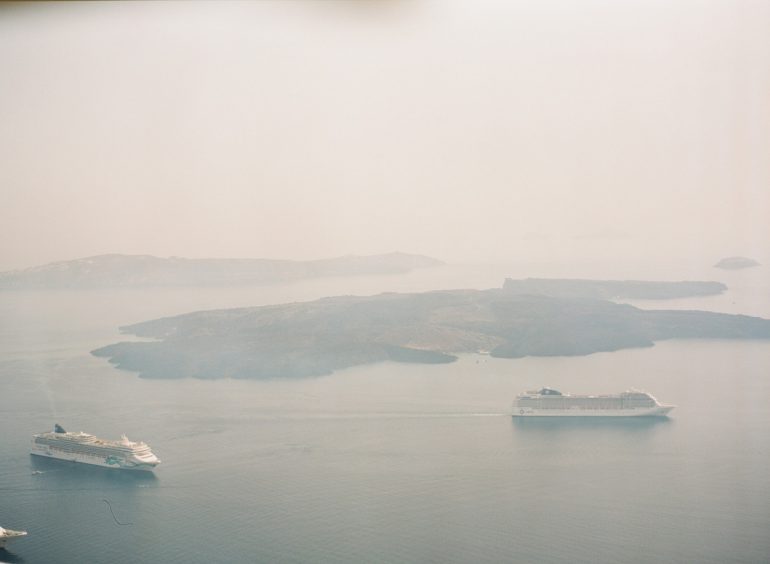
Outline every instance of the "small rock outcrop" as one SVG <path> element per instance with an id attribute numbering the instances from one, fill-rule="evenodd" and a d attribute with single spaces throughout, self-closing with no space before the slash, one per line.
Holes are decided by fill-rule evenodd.
<path id="1" fill-rule="evenodd" d="M 735 270 L 759 266 L 760 263 L 753 259 L 739 256 L 733 256 L 724 258 L 717 262 L 713 267 L 722 269 Z"/>

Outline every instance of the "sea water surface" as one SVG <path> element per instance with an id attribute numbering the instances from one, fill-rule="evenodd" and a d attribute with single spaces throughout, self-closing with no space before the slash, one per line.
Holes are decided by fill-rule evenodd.
<path id="1" fill-rule="evenodd" d="M 303 300 L 334 294 L 500 286 L 503 275 L 566 275 L 562 272 L 450 267 L 403 276 L 314 281 L 265 288 L 0 292 L 0 526 L 28 530 L 29 536 L 0 551 L 0 561 L 38 563 L 243 562 L 768 562 L 770 539 L 770 343 L 766 341 L 667 341 L 653 347 L 575 357 L 500 359 L 468 354 L 450 365 L 374 364 L 308 380 L 148 380 L 117 370 L 88 351 L 120 339 L 117 326 L 192 310 Z M 669 419 L 613 421 L 515 421 L 509 415 L 509 403 L 518 392 L 544 385 L 575 393 L 612 393 L 636 386 L 678 406 Z M 130 473 L 40 459 L 28 455 L 31 436 L 56 424 L 114 439 L 123 434 L 149 443 L 164 463 L 152 474 Z M 740 272 L 671 272 L 670 279 L 714 279 L 727 281 L 731 290 L 720 296 L 664 302 L 634 302 L 641 307 L 691 308 L 770 316 L 766 271 L 754 269 Z M 581 276 L 649 278 L 634 271 L 615 276 L 609 271 L 577 273 Z"/>

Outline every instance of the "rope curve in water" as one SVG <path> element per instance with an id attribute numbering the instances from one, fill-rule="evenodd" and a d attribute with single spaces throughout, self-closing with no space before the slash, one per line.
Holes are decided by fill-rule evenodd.
<path id="1" fill-rule="evenodd" d="M 132 525 L 132 523 L 123 523 L 118 520 L 115 515 L 113 511 L 112 507 L 110 503 L 107 499 L 102 499 L 102 501 L 106 503 L 113 518 L 116 523 L 116 524 L 125 526 L 126 525 Z"/>

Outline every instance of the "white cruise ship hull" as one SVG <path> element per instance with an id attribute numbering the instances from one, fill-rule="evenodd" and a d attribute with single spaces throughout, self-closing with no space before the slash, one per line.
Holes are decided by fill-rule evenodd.
<path id="1" fill-rule="evenodd" d="M 27 531 L 17 531 L 6 529 L 0 528 L 0 548 L 5 548 L 6 544 L 19 538 L 21 538 L 27 535 Z"/>
<path id="2" fill-rule="evenodd" d="M 515 417 L 662 417 L 667 415 L 675 406 L 661 406 L 645 408 L 625 409 L 583 409 L 579 408 L 559 409 L 543 409 L 518 407 L 514 407 L 512 414 Z"/>
<path id="3" fill-rule="evenodd" d="M 98 466 L 107 468 L 131 470 L 144 471 L 152 471 L 157 465 L 157 463 L 147 463 L 137 462 L 129 460 L 124 457 L 94 453 L 95 454 L 73 453 L 63 452 L 53 448 L 35 444 L 33 443 L 31 454 L 43 457 Z"/>

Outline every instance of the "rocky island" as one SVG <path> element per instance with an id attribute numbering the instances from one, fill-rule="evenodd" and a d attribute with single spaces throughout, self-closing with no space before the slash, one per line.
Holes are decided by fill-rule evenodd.
<path id="1" fill-rule="evenodd" d="M 150 342 L 120 342 L 92 351 L 95 356 L 106 357 L 119 368 L 137 372 L 148 378 L 291 378 L 317 376 L 348 367 L 380 361 L 435 363 L 452 362 L 457 353 L 489 351 L 492 356 L 511 358 L 527 356 L 582 355 L 625 348 L 652 346 L 655 341 L 675 338 L 770 339 L 770 319 L 699 311 L 654 311 L 594 298 L 520 294 L 509 288 L 505 289 L 441 291 L 409 294 L 390 293 L 367 297 L 334 297 L 303 303 L 198 312 L 140 323 L 122 328 L 125 333 L 156 339 Z"/>

